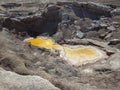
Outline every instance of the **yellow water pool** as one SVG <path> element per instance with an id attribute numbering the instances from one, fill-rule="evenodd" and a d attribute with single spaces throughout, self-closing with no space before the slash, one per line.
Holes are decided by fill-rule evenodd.
<path id="1" fill-rule="evenodd" d="M 61 48 L 61 46 L 55 43 L 51 38 L 37 37 L 38 38 L 34 38 L 26 39 L 26 42 L 28 42 L 35 46 L 42 47 L 40 48 L 53 49 L 57 49 Z"/>
<path id="2" fill-rule="evenodd" d="M 31 38 L 24 40 L 27 42 L 31 44 L 32 45 L 37 46 L 41 48 L 50 49 L 54 49 L 59 51 L 60 53 L 60 57 L 61 57 L 70 64 L 72 65 L 76 65 L 78 66 L 83 64 L 90 63 L 94 62 L 104 57 L 105 57 L 105 53 L 101 50 L 95 47 L 91 46 L 86 46 L 80 45 L 76 47 L 76 46 L 63 45 L 63 46 L 56 43 L 54 41 L 52 38 L 40 37 L 36 37 L 38 38 Z"/>

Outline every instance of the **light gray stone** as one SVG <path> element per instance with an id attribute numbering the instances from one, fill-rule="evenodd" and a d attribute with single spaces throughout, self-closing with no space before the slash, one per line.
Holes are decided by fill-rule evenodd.
<path id="1" fill-rule="evenodd" d="M 120 23 L 118 22 L 113 21 L 112 24 L 115 28 L 119 28 L 120 27 Z"/>
<path id="2" fill-rule="evenodd" d="M 120 69 L 120 52 L 119 52 L 115 54 L 109 58 L 109 63 L 112 69 Z"/>
<path id="3" fill-rule="evenodd" d="M 78 31 L 79 30 L 82 28 L 79 26 L 75 25 L 75 27 Z"/>
<path id="4" fill-rule="evenodd" d="M 57 88 L 53 85 L 47 80 L 42 78 L 39 76 L 25 76 L 19 75 L 15 73 L 10 71 L 6 71 L 0 68 L 0 90 L 61 90 Z"/>
<path id="5" fill-rule="evenodd" d="M 105 5 L 99 3 L 89 2 L 88 3 L 87 8 L 89 8 L 94 11 L 101 13 L 104 13 L 109 12 L 113 9 L 109 6 Z"/>
<path id="6" fill-rule="evenodd" d="M 108 28 L 107 26 L 107 29 L 113 31 L 117 29 L 113 26 L 109 26 Z"/>
<path id="7" fill-rule="evenodd" d="M 120 15 L 120 8 L 119 8 L 112 10 L 111 13 L 113 15 Z"/>
<path id="8" fill-rule="evenodd" d="M 84 37 L 84 33 L 82 33 L 82 32 L 77 30 L 76 35 L 77 37 L 81 39 L 82 38 Z"/>
<path id="9" fill-rule="evenodd" d="M 100 22 L 98 20 L 94 20 L 91 25 L 92 25 L 93 28 L 98 27 L 100 26 Z"/>
<path id="10" fill-rule="evenodd" d="M 107 27 L 108 25 L 104 23 L 101 23 L 100 26 L 103 27 Z"/>

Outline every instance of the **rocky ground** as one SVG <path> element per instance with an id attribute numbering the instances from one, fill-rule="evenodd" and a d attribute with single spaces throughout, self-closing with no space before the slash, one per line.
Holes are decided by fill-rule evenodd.
<path id="1" fill-rule="evenodd" d="M 81 0 L 61 1 L 53 3 L 48 3 L 54 1 L 47 1 L 45 2 L 32 0 L 28 2 L 19 0 L 10 0 L 7 2 L 9 0 L 1 0 L 0 7 L 0 65 L 1 69 L 0 70 L 0 86 L 1 90 L 119 90 L 120 88 L 120 6 L 120 0 L 86 0 Z M 59 57 L 59 53 L 41 48 L 36 47 L 24 42 L 24 39 L 31 37 L 36 37 L 39 36 L 44 36 L 53 38 L 56 42 L 62 45 L 64 44 L 73 45 L 90 45 L 98 48 L 106 52 L 108 56 L 106 59 L 102 59 L 95 63 L 83 65 L 78 67 L 72 66 Z M 88 1 L 93 1 L 89 3 Z"/>

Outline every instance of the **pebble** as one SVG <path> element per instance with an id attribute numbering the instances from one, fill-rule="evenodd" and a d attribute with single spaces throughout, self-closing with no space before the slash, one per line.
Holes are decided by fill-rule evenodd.
<path id="1" fill-rule="evenodd" d="M 112 26 L 113 24 L 115 28 L 119 28 L 120 27 L 120 23 L 118 22 L 112 22 Z"/>
<path id="2" fill-rule="evenodd" d="M 79 26 L 75 25 L 75 27 L 78 31 L 79 30 L 82 28 Z"/>
<path id="3" fill-rule="evenodd" d="M 98 27 L 100 26 L 100 22 L 98 21 L 93 21 L 91 25 L 93 26 L 91 27 L 95 27 L 93 28 Z"/>
<path id="4" fill-rule="evenodd" d="M 111 37 L 113 33 L 108 33 L 105 37 L 105 39 L 107 39 Z"/>
<path id="5" fill-rule="evenodd" d="M 82 38 L 84 37 L 84 33 L 80 31 L 77 30 L 76 35 L 77 37 L 81 39 Z"/>
<path id="6" fill-rule="evenodd" d="M 100 26 L 103 27 L 107 27 L 108 25 L 104 23 L 101 23 Z"/>
<path id="7" fill-rule="evenodd" d="M 87 68 L 82 71 L 82 72 L 86 74 L 93 74 L 94 73 L 93 69 L 89 68 Z"/>

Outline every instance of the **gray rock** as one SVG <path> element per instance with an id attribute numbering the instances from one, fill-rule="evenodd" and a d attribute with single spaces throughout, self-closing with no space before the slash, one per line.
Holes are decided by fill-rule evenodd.
<path id="1" fill-rule="evenodd" d="M 120 23 L 115 21 L 113 21 L 112 24 L 115 25 L 120 25 Z"/>
<path id="2" fill-rule="evenodd" d="M 100 20 L 94 20 L 91 25 L 93 26 L 91 27 L 98 28 L 105 28 L 109 26 L 109 25 L 108 21 L 106 17 L 101 17 Z M 107 22 L 106 23 L 106 21 L 107 21 Z"/>
<path id="3" fill-rule="evenodd" d="M 6 71 L 0 68 L 0 90 L 61 90 L 57 88 L 49 82 L 49 81 L 42 78 L 38 76 L 25 76 L 19 75 L 15 73 L 10 71 Z"/>
<path id="4" fill-rule="evenodd" d="M 80 31 L 77 30 L 76 32 L 76 36 L 81 39 L 82 38 L 84 37 L 84 33 Z"/>
<path id="5" fill-rule="evenodd" d="M 98 3 L 90 2 L 88 2 L 87 8 L 88 8 L 93 11 L 100 13 L 107 13 L 111 11 L 113 9 L 109 6 Z"/>
<path id="6" fill-rule="evenodd" d="M 111 11 L 113 9 L 109 6 L 98 3 L 90 2 L 78 2 L 73 4 L 76 5 L 74 6 L 81 7 L 88 8 L 89 10 L 100 13 L 107 13 Z"/>
<path id="7" fill-rule="evenodd" d="M 113 31 L 117 29 L 113 26 L 109 26 L 108 28 L 107 26 L 107 29 Z"/>
<path id="8" fill-rule="evenodd" d="M 92 27 L 82 27 L 81 30 L 83 32 L 88 32 L 92 30 Z"/>
<path id="9" fill-rule="evenodd" d="M 115 45 L 120 43 L 120 40 L 118 39 L 113 39 L 109 41 L 108 45 Z"/>
<path id="10" fill-rule="evenodd" d="M 109 63 L 112 69 L 120 69 L 120 52 L 119 52 L 115 54 L 109 58 Z"/>
<path id="11" fill-rule="evenodd" d="M 113 34 L 114 33 L 108 33 L 105 37 L 104 39 L 106 39 L 110 38 Z"/>
<path id="12" fill-rule="evenodd" d="M 120 8 L 119 8 L 112 10 L 111 13 L 113 15 L 120 15 Z"/>
<path id="13" fill-rule="evenodd" d="M 91 25 L 92 25 L 93 28 L 99 27 L 100 26 L 100 22 L 96 20 L 94 20 Z"/>
<path id="14" fill-rule="evenodd" d="M 82 28 L 79 26 L 75 25 L 75 27 L 78 31 L 79 30 Z"/>
<path id="15" fill-rule="evenodd" d="M 0 5 L 5 8 L 9 8 L 20 7 L 22 5 L 19 3 L 7 3 Z"/>
<path id="16" fill-rule="evenodd" d="M 105 17 L 104 16 L 100 17 L 100 19 L 101 21 L 106 20 L 108 20 L 108 17 Z"/>
<path id="17" fill-rule="evenodd" d="M 58 10 L 59 9 L 56 5 L 52 4 L 49 4 L 47 8 L 49 10 Z"/>
<path id="18" fill-rule="evenodd" d="M 5 17 L 8 16 L 4 13 L 0 13 L 0 17 L 3 18 L 1 17 Z"/>
<path id="19" fill-rule="evenodd" d="M 100 26 L 103 27 L 107 27 L 108 25 L 104 23 L 101 23 Z"/>
<path id="20" fill-rule="evenodd" d="M 109 24 L 104 21 L 104 19 L 102 20 L 94 20 L 91 25 L 93 26 L 91 27 L 97 28 L 97 27 L 101 28 L 105 28 L 108 27 Z"/>
<path id="21" fill-rule="evenodd" d="M 62 18 L 62 20 L 68 20 L 69 16 L 67 13 L 63 12 L 61 16 Z"/>
<path id="22" fill-rule="evenodd" d="M 118 22 L 113 21 L 112 24 L 115 28 L 119 28 L 120 27 L 120 23 Z"/>

